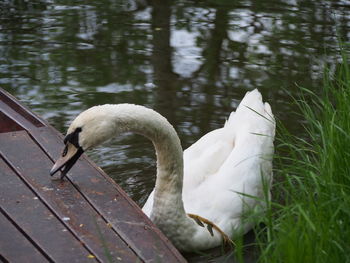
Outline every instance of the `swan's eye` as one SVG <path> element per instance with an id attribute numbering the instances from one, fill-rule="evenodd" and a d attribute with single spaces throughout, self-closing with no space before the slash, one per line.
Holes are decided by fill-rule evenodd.
<path id="1" fill-rule="evenodd" d="M 75 129 L 75 131 L 67 135 L 64 140 L 64 142 L 66 145 L 68 141 L 69 142 L 75 146 L 77 148 L 79 148 L 80 147 L 79 142 L 79 134 L 82 130 L 83 129 L 79 127 Z"/>

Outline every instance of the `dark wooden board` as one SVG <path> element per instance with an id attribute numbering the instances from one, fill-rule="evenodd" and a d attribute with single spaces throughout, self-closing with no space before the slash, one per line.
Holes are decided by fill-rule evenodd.
<path id="1" fill-rule="evenodd" d="M 69 232 L 58 218 L 54 216 L 33 192 L 29 190 L 26 186 L 18 177 L 7 165 L 2 159 L 0 159 L 1 175 L 0 193 L 1 209 L 16 225 L 27 237 L 30 237 L 32 243 L 41 248 L 46 257 L 57 262 L 80 262 L 88 257 L 91 253 Z M 10 241 L 2 238 L 0 241 L 4 247 L 4 243 Z M 6 229 L 1 230 L 6 232 Z"/>
<path id="2" fill-rule="evenodd" d="M 24 124 L 24 126 L 28 125 L 33 127 L 40 127 L 45 126 L 46 123 L 33 113 L 18 102 L 15 97 L 14 97 L 0 88 L 0 109 L 7 111 L 14 111 L 17 117 L 16 120 L 20 123 Z"/>
<path id="3" fill-rule="evenodd" d="M 22 127 L 5 114 L 0 110 L 0 133 L 2 133 L 14 131 L 23 130 L 23 127 Z"/>
<path id="4" fill-rule="evenodd" d="M 32 190 L 50 209 L 55 217 L 59 218 L 69 231 L 73 233 L 80 242 L 84 243 L 94 256 L 103 261 L 108 261 L 106 251 L 110 254 L 113 259 L 122 259 L 128 262 L 133 262 L 137 260 L 136 255 L 129 249 L 127 245 L 109 226 L 69 181 L 57 181 L 51 180 L 48 172 L 53 163 L 46 155 L 32 140 L 25 131 L 0 134 L 1 153 L 16 172 L 27 184 Z M 16 144 L 22 146 L 20 151 L 12 146 Z"/>
<path id="5" fill-rule="evenodd" d="M 1 210 L 0 215 L 0 225 L 1 233 L 0 250 L 0 254 L 6 261 L 11 262 L 48 262 L 49 258 L 45 257 L 33 244 L 32 242 L 28 240 L 20 230 L 15 227 L 14 222 L 10 221 L 3 213 L 5 212 Z"/>
<path id="6" fill-rule="evenodd" d="M 0 166 L 0 180 L 9 181 L 3 186 L 4 191 L 0 195 L 5 198 L 0 200 L 2 215 L 6 220 L 0 221 L 4 224 L 12 223 L 13 227 L 8 229 L 19 235 L 24 234 L 17 241 L 24 245 L 29 242 L 45 259 L 63 262 L 92 262 L 96 260 L 102 262 L 110 262 L 110 256 L 114 262 L 187 262 L 170 242 L 118 185 L 111 179 L 98 167 L 85 156 L 81 157 L 64 182 L 53 181 L 49 175 L 50 168 L 61 152 L 63 146 L 62 136 L 46 122 L 18 103 L 14 97 L 0 89 L 0 155 L 3 159 Z M 48 216 L 54 224 L 50 227 L 46 220 Z M 5 239 L 0 234 L 0 248 Z M 63 242 L 62 233 L 66 234 L 67 242 Z M 11 192 L 11 187 L 14 182 L 16 191 Z M 16 197 L 21 203 L 13 203 Z M 0 251 L 0 259 L 6 255 Z M 27 203 L 23 208 L 17 204 Z M 58 238 L 53 234 L 58 231 Z M 27 218 L 24 213 L 29 213 Z"/>

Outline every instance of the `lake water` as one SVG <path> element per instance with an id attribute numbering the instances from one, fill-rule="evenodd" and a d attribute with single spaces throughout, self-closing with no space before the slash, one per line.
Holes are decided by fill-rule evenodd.
<path id="1" fill-rule="evenodd" d="M 0 0 L 0 86 L 11 93 L 64 134 L 71 120 L 81 111 L 94 105 L 108 103 L 130 103 L 141 104 L 155 109 L 168 118 L 178 132 L 185 149 L 208 131 L 222 126 L 231 111 L 235 108 L 246 91 L 259 88 L 265 100 L 270 103 L 276 116 L 296 134 L 300 133 L 301 120 L 290 113 L 296 109 L 288 95 L 298 95 L 298 85 L 318 92 L 322 78 L 323 67 L 327 63 L 331 69 L 335 66 L 339 57 L 338 37 L 348 43 L 350 36 L 350 1 L 299 1 L 295 0 L 237 1 L 228 0 L 180 1 L 158 0 L 151 1 L 105 0 L 76 1 L 60 0 Z M 137 203 L 142 204 L 154 185 L 155 163 L 154 151 L 151 143 L 140 136 L 130 135 L 115 139 L 88 153 Z"/>

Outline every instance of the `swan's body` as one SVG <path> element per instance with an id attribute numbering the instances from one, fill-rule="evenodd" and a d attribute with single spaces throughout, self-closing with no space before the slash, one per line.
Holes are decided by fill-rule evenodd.
<path id="1" fill-rule="evenodd" d="M 180 141 L 174 129 L 164 117 L 152 110 L 141 106 L 127 104 L 95 106 L 80 114 L 73 122 L 67 132 L 67 153 L 62 156 L 63 161 L 58 160 L 52 170 L 52 174 L 66 164 L 65 174 L 72 164 L 68 164 L 70 159 L 70 151 L 74 156 L 77 151 L 71 148 L 78 148 L 81 152 L 123 132 L 132 131 L 148 137 L 154 144 L 157 156 L 157 176 L 155 188 L 142 209 L 160 229 L 164 232 L 177 248 L 187 251 L 202 250 L 217 246 L 222 242 L 222 236 L 215 231 L 213 237 L 205 227 L 199 226 L 187 213 L 196 214 L 211 221 L 230 237 L 234 237 L 237 232 L 244 233 L 252 227 L 252 221 L 245 221 L 242 215 L 247 211 L 262 205 L 258 199 L 265 200 L 264 193 L 270 193 L 264 186 L 269 186 L 272 180 L 272 160 L 275 126 L 272 113 L 269 105 L 263 102 L 259 92 L 255 90 L 246 95 L 235 113 L 233 112 L 223 128 L 215 130 L 202 137 L 199 141 L 183 152 L 181 146 Z M 247 196 L 254 196 L 258 198 L 252 198 Z"/>

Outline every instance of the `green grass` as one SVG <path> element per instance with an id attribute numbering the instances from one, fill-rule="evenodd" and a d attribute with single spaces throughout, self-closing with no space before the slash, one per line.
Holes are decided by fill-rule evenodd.
<path id="1" fill-rule="evenodd" d="M 257 229 L 257 245 L 259 252 L 259 262 L 294 262 L 350 262 L 350 70 L 345 53 L 343 51 L 343 59 L 333 74 L 325 69 L 323 84 L 317 94 L 302 88 L 300 98 L 295 100 L 300 108 L 302 124 L 304 129 L 305 137 L 298 137 L 291 135 L 280 123 L 276 139 L 276 150 L 274 178 L 275 182 L 272 190 L 273 199 L 264 219 L 265 226 Z"/>

